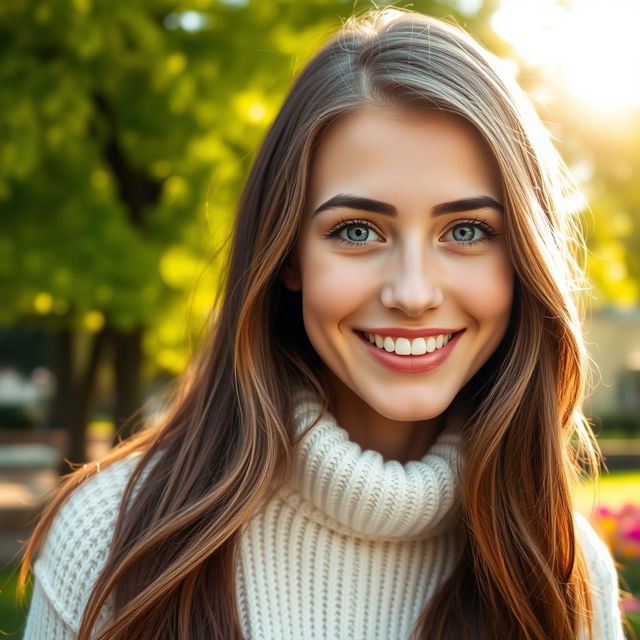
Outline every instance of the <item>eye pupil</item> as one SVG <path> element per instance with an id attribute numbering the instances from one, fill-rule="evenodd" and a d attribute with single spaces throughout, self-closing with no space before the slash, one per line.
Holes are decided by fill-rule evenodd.
<path id="1" fill-rule="evenodd" d="M 363 226 L 355 226 L 347 229 L 347 237 L 352 236 L 348 239 L 355 241 L 361 241 L 366 238 L 366 234 L 368 233 L 368 229 Z"/>
<path id="2" fill-rule="evenodd" d="M 453 235 L 456 240 L 468 240 L 473 236 L 474 228 L 470 226 L 460 226 L 453 230 Z"/>

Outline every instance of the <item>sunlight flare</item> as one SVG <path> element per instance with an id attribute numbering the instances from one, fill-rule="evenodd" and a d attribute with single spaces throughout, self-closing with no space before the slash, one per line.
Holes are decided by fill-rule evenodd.
<path id="1" fill-rule="evenodd" d="M 613 0 L 605 5 L 595 0 L 543 0 L 533 3 L 522 0 L 502 0 L 501 6 L 492 18 L 492 25 L 497 34 L 513 46 L 525 62 L 532 66 L 539 66 L 582 107 L 612 115 L 640 107 L 640 48 L 638 44 L 637 26 L 640 22 L 640 3 L 635 0 Z"/>

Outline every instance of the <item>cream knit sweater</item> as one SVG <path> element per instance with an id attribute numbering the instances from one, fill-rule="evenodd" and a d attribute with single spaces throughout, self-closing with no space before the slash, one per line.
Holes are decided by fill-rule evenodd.
<path id="1" fill-rule="evenodd" d="M 423 607 L 453 569 L 462 544 L 456 527 L 458 471 L 462 471 L 459 435 L 451 419 L 422 460 L 405 463 L 384 460 L 378 452 L 361 450 L 349 437 L 328 413 L 304 438 L 297 449 L 296 470 L 289 485 L 244 527 L 240 540 L 240 559 L 237 569 L 237 601 L 245 638 L 259 640 L 399 640 L 407 638 Z M 107 467 L 78 488 L 57 515 L 42 552 L 34 564 L 35 584 L 23 640 L 74 640 L 91 588 L 104 564 L 124 487 L 136 461 L 132 456 Z M 576 514 L 577 533 L 588 554 L 597 611 L 596 640 L 622 640 L 616 571 L 607 548 L 583 517 Z M 298 394 L 295 428 L 301 433 L 317 415 L 318 405 L 310 394 Z M 100 624 L 109 617 L 109 605 L 103 609 Z"/>

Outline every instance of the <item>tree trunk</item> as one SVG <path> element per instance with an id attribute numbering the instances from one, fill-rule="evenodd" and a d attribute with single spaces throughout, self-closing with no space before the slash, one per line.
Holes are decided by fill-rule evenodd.
<path id="1" fill-rule="evenodd" d="M 128 332 L 113 329 L 113 347 L 115 395 L 114 412 L 113 416 L 116 429 L 114 436 L 114 445 L 121 439 L 125 439 L 132 434 L 135 423 L 132 419 L 134 413 L 140 409 L 142 404 L 141 374 L 142 356 L 142 341 L 143 331 L 142 327 L 138 327 L 132 331 Z"/>
<path id="2" fill-rule="evenodd" d="M 87 428 L 91 418 L 95 402 L 97 372 L 109 338 L 109 330 L 106 324 L 94 337 L 92 343 L 85 371 L 76 376 L 76 383 L 73 401 L 71 405 L 72 413 L 70 428 L 70 436 L 68 462 L 84 464 L 87 460 Z M 59 471 L 63 474 L 70 472 L 69 464 L 64 460 Z"/>
<path id="3" fill-rule="evenodd" d="M 72 420 L 70 411 L 74 401 L 73 392 L 73 364 L 74 360 L 73 341 L 73 331 L 68 327 L 63 327 L 55 333 L 55 352 L 53 366 L 53 372 L 55 379 L 55 390 L 51 399 L 47 419 L 47 429 L 61 428 L 68 431 Z"/>
<path id="4" fill-rule="evenodd" d="M 149 209 L 158 203 L 162 190 L 163 181 L 153 177 L 147 167 L 135 167 L 122 144 L 122 131 L 116 112 L 106 95 L 97 92 L 92 95 L 96 115 L 101 121 L 103 134 L 102 143 L 103 158 L 110 169 L 117 189 L 119 198 L 123 205 L 130 225 L 140 234 L 145 234 L 145 215 Z M 115 445 L 119 436 L 123 439 L 129 436 L 132 430 L 132 422 L 127 422 L 140 407 L 142 400 L 140 373 L 142 356 L 141 343 L 143 330 L 141 326 L 132 331 L 124 332 L 114 329 L 114 373 L 116 392 L 114 411 L 114 420 L 116 428 Z"/>

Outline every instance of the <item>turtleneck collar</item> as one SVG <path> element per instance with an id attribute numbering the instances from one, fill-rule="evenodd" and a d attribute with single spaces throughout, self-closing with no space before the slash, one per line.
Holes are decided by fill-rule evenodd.
<path id="1" fill-rule="evenodd" d="M 445 532 L 454 524 L 459 500 L 459 480 L 463 465 L 457 419 L 449 417 L 436 440 L 421 460 L 404 463 L 397 461 L 385 461 L 380 453 L 372 450 L 362 450 L 358 444 L 349 440 L 348 432 L 339 426 L 331 413 L 326 412 L 296 445 L 293 490 L 316 510 L 323 513 L 322 522 L 344 533 L 351 533 L 367 538 L 398 540 L 407 539 L 424 539 Z M 295 394 L 294 415 L 296 436 L 301 436 L 320 414 L 321 403 L 312 391 L 299 389 Z"/>

